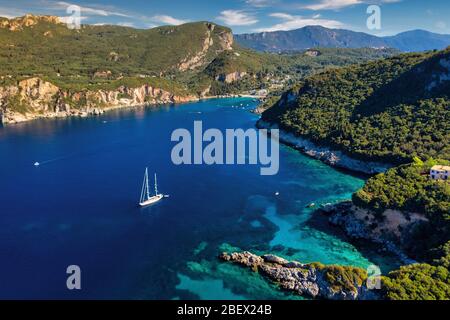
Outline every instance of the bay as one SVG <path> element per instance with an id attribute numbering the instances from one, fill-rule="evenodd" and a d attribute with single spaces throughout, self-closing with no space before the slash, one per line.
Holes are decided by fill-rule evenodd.
<path id="1" fill-rule="evenodd" d="M 280 172 L 274 176 L 261 176 L 258 165 L 174 165 L 169 157 L 174 143 L 170 141 L 171 132 L 178 128 L 192 129 L 194 120 L 202 120 L 204 129 L 253 128 L 258 117 L 248 111 L 257 105 L 250 98 L 215 99 L 175 106 L 143 107 L 112 111 L 97 117 L 41 120 L 0 128 L 0 284 L 0 298 L 117 299 L 296 299 L 300 298 L 279 290 L 256 273 L 218 260 L 220 251 L 247 250 L 257 253 L 271 253 L 304 262 L 351 265 L 365 268 L 375 262 L 385 273 L 397 265 L 395 260 L 356 247 L 330 230 L 309 223 L 316 213 L 306 206 L 313 202 L 318 205 L 347 199 L 364 184 L 364 178 L 336 170 L 285 146 L 280 149 Z M 145 166 L 158 173 L 159 189 L 170 197 L 151 207 L 141 208 L 137 206 Z M 66 268 L 70 265 L 80 265 L 82 289 L 69 291 L 66 287 Z"/>

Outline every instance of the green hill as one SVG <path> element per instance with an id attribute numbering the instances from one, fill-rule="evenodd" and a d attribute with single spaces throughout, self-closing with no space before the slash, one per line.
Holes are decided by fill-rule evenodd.
<path id="1" fill-rule="evenodd" d="M 99 26 L 83 25 L 80 30 L 69 30 L 65 24 L 51 22 L 32 16 L 38 23 L 13 31 L 7 28 L 0 28 L 0 52 L 1 74 L 27 75 L 39 73 L 56 78 L 58 72 L 61 77 L 79 76 L 86 77 L 92 77 L 95 72 L 109 70 L 114 77 L 120 74 L 130 76 L 138 74 L 157 75 L 175 72 L 186 69 L 194 69 L 207 64 L 219 53 L 232 47 L 232 35 L 229 29 L 206 22 L 187 23 L 181 26 L 167 26 L 144 30 L 130 28 L 118 26 Z M 198 56 L 198 61 L 188 61 Z"/>
<path id="2" fill-rule="evenodd" d="M 299 83 L 271 108 L 263 114 L 263 120 L 279 124 L 281 128 L 312 140 L 320 144 L 337 148 L 356 158 L 385 161 L 398 164 L 410 162 L 413 157 L 450 159 L 450 108 L 450 91 L 449 87 L 450 69 L 450 48 L 443 51 L 418 54 L 408 54 L 329 71 L 309 77 Z M 296 99 L 286 99 L 288 94 Z"/>
<path id="3" fill-rule="evenodd" d="M 222 78 L 226 75 L 237 72 L 247 74 L 241 80 L 231 83 L 223 83 L 226 81 L 212 82 L 212 94 L 238 93 L 244 90 L 255 89 L 255 88 L 266 89 L 277 94 L 281 94 L 283 90 L 293 85 L 307 76 L 320 72 L 332 67 L 338 67 L 361 63 L 373 60 L 389 57 L 398 53 L 398 51 L 391 49 L 385 49 L 381 50 L 368 48 L 358 49 L 340 49 L 318 48 L 287 54 L 262 53 L 240 47 L 235 44 L 235 51 L 224 51 L 216 57 L 194 81 L 202 82 L 197 79 L 209 79 L 209 81 Z"/>
<path id="4" fill-rule="evenodd" d="M 71 30 L 56 17 L 27 15 L 13 19 L 0 18 L 0 113 L 4 123 L 23 121 L 40 116 L 52 116 L 63 110 L 69 112 L 75 108 L 83 112 L 92 112 L 93 108 L 105 108 L 109 107 L 105 94 L 114 96 L 115 105 L 121 105 L 120 99 L 133 97 L 127 104 L 147 102 L 181 101 L 202 96 L 237 94 L 262 88 L 276 95 L 307 75 L 324 70 L 329 67 L 348 65 L 393 55 L 396 51 L 369 49 L 313 49 L 293 54 L 276 54 L 260 53 L 233 45 L 233 36 L 230 29 L 208 22 L 197 22 L 174 26 L 165 26 L 146 30 L 117 26 L 82 25 L 79 30 Z M 130 94 L 137 89 L 146 91 L 145 87 L 165 90 L 164 94 L 152 92 L 146 99 L 140 94 Z M 20 85 L 21 81 L 35 78 L 43 81 L 30 81 L 34 86 L 32 91 L 27 85 Z M 31 95 L 33 90 L 39 90 L 39 96 Z M 157 99 L 163 94 L 163 99 Z"/>
<path id="5" fill-rule="evenodd" d="M 230 29 L 207 22 L 199 22 L 189 23 L 178 26 L 165 26 L 145 30 L 111 25 L 100 26 L 84 25 L 78 30 L 71 30 L 56 17 L 27 15 L 16 19 L 0 18 L 0 74 L 3 83 L 38 75 L 59 86 L 83 86 L 89 83 L 103 83 L 123 77 L 161 77 L 177 81 L 199 90 L 205 89 L 220 75 L 224 75 L 239 71 L 252 75 L 258 74 L 271 75 L 280 80 L 287 74 L 297 75 L 296 79 L 312 72 L 322 70 L 329 65 L 338 66 L 356 63 L 391 55 L 396 51 L 388 50 L 360 49 L 351 50 L 329 49 L 321 49 L 319 57 L 312 57 L 302 53 L 290 55 L 264 54 L 238 47 L 233 44 L 233 36 Z M 262 84 L 258 82 L 252 86 Z"/>
<path id="6" fill-rule="evenodd" d="M 399 230 L 401 248 L 412 256 L 426 263 L 404 266 L 383 277 L 383 295 L 388 299 L 450 299 L 449 259 L 450 247 L 449 229 L 450 187 L 447 182 L 429 180 L 429 170 L 433 164 L 450 164 L 450 47 L 443 51 L 418 54 L 405 54 L 394 57 L 328 71 L 308 77 L 299 82 L 261 116 L 264 121 L 278 124 L 283 129 L 322 145 L 339 149 L 350 156 L 366 160 L 378 160 L 402 165 L 370 178 L 363 188 L 353 195 L 353 204 L 374 214 L 376 221 L 368 230 L 376 228 L 378 224 L 387 225 L 389 209 L 397 210 L 408 222 L 412 214 L 417 214 L 424 218 L 426 223 L 414 225 L 408 230 Z"/>

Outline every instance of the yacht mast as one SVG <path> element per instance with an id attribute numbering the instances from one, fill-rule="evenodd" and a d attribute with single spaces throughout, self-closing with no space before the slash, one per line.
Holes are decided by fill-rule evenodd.
<path id="1" fill-rule="evenodd" d="M 155 182 L 155 195 L 158 195 L 157 184 L 157 177 L 155 172 L 154 176 Z"/>
<path id="2" fill-rule="evenodd" d="M 144 178 L 141 193 L 140 201 L 141 203 L 150 198 L 149 192 L 148 177 L 148 169 L 147 167 L 145 171 Z"/>
<path id="3" fill-rule="evenodd" d="M 142 185 L 140 198 L 140 202 L 141 204 L 144 200 L 145 188 L 145 173 L 144 175 L 144 179 Z"/>
<path id="4" fill-rule="evenodd" d="M 147 199 L 151 198 L 150 197 L 149 191 L 148 176 L 148 169 L 147 167 L 145 173 L 146 187 L 146 191 Z"/>

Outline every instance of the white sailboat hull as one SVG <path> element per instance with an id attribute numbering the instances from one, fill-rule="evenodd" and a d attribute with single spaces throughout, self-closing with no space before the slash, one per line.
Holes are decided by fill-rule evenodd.
<path id="1" fill-rule="evenodd" d="M 146 200 L 139 203 L 140 206 L 143 207 L 153 204 L 161 200 L 164 196 L 165 195 L 159 194 L 156 195 L 151 197 Z"/>

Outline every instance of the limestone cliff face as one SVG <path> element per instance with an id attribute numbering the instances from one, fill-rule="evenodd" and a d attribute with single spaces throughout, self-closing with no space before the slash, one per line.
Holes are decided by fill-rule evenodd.
<path id="1" fill-rule="evenodd" d="M 207 63 L 208 54 L 213 51 L 214 55 L 227 50 L 232 50 L 233 41 L 233 37 L 232 33 L 227 31 L 215 32 L 216 26 L 210 23 L 206 23 L 207 30 L 206 31 L 205 36 L 201 50 L 195 53 L 187 55 L 178 65 L 178 70 L 181 71 L 193 70 L 198 68 Z"/>
<path id="2" fill-rule="evenodd" d="M 216 76 L 216 80 L 219 81 L 227 83 L 230 83 L 241 80 L 243 78 L 247 75 L 247 72 L 243 71 L 244 72 L 238 71 L 233 72 L 228 74 L 223 74 Z"/>
<path id="3" fill-rule="evenodd" d="M 450 57 L 444 57 L 439 60 L 439 63 L 440 71 L 432 74 L 432 78 L 431 82 L 427 85 L 426 89 L 429 91 L 441 85 L 442 85 L 443 82 L 450 81 Z"/>
<path id="4" fill-rule="evenodd" d="M 114 108 L 127 107 L 141 105 L 149 105 L 173 103 L 179 103 L 198 100 L 198 97 L 191 95 L 177 95 L 163 89 L 154 87 L 147 84 L 133 88 L 122 86 L 114 90 L 98 90 L 94 91 L 90 90 L 75 92 L 62 89 L 51 83 L 35 77 L 21 81 L 16 85 L 0 87 L 0 115 L 4 124 L 21 122 L 39 118 L 63 117 L 72 116 L 86 116 L 90 114 L 99 114 L 107 110 Z"/>
<path id="5" fill-rule="evenodd" d="M 219 42 L 222 50 L 224 51 L 228 51 L 233 50 L 233 44 L 234 38 L 232 33 L 230 32 L 224 31 L 220 33 L 219 32 L 218 36 L 220 40 Z"/>
<path id="6" fill-rule="evenodd" d="M 321 209 L 328 217 L 330 223 L 342 228 L 349 237 L 356 239 L 360 239 L 367 240 L 382 245 L 383 249 L 389 251 L 394 254 L 405 264 L 416 263 L 407 253 L 414 250 L 416 239 L 415 232 L 426 226 L 429 222 L 427 218 L 422 214 L 397 210 L 387 209 L 380 216 L 370 210 L 361 208 L 349 201 L 327 206 Z"/>
<path id="7" fill-rule="evenodd" d="M 19 31 L 26 27 L 30 27 L 35 25 L 41 22 L 47 22 L 51 23 L 58 24 L 62 23 L 59 17 L 53 16 L 37 16 L 28 14 L 24 16 L 12 19 L 2 18 L 0 21 L 0 28 L 6 28 L 12 31 Z"/>

